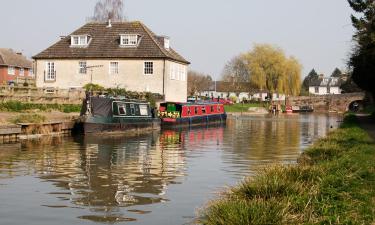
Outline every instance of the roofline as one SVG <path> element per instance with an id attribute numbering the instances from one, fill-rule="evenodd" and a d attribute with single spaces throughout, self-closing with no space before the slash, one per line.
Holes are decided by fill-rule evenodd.
<path id="1" fill-rule="evenodd" d="M 138 60 L 142 59 L 147 60 L 156 60 L 154 59 L 162 60 L 166 60 L 166 59 L 171 61 L 174 62 L 182 63 L 187 65 L 191 64 L 190 62 L 186 61 L 181 61 L 168 57 L 119 57 L 115 56 L 111 57 L 85 57 L 87 56 L 81 57 L 76 56 L 72 57 L 39 57 L 36 55 L 37 56 L 33 56 L 32 59 L 37 60 L 64 60 L 83 59 L 121 59 Z"/>

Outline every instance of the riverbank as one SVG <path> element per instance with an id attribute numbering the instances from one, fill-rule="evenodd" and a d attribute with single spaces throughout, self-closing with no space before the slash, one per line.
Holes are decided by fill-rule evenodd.
<path id="1" fill-rule="evenodd" d="M 244 180 L 238 185 L 227 190 L 221 194 L 220 198 L 209 203 L 199 214 L 201 224 L 317 224 L 373 224 L 375 220 L 375 144 L 366 131 L 359 127 L 358 119 L 354 116 L 347 116 L 340 128 L 332 132 L 325 138 L 321 139 L 303 153 L 299 159 L 298 164 L 289 166 L 276 166 L 262 170 L 255 176 Z"/>

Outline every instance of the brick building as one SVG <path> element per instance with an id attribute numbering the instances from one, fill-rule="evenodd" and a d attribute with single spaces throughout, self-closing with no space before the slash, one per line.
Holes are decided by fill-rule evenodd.
<path id="1" fill-rule="evenodd" d="M 13 51 L 12 49 L 0 48 L 0 85 L 3 85 L 15 83 L 23 83 L 26 81 L 35 79 L 32 68 L 32 62 L 20 53 Z"/>

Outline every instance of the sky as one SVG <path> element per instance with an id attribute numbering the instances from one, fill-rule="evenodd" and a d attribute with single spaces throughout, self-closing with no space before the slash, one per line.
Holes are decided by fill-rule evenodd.
<path id="1" fill-rule="evenodd" d="M 305 76 L 313 67 L 318 72 L 329 76 L 336 67 L 344 70 L 353 45 L 352 38 L 354 31 L 350 19 L 352 11 L 346 0 L 228 0 L 125 0 L 124 14 L 129 21 L 141 21 L 155 33 L 159 35 L 168 35 L 171 39 L 171 47 L 175 49 L 191 63 L 190 69 L 210 75 L 216 79 L 220 79 L 223 68 L 230 59 L 241 53 L 251 50 L 254 44 L 270 44 L 282 48 L 288 56 L 295 56 L 303 66 L 302 76 Z M 0 19 L 2 26 L 0 33 L 0 48 L 11 48 L 17 51 L 21 51 L 28 57 L 35 55 L 59 40 L 59 36 L 68 35 L 78 28 L 84 25 L 89 17 L 93 15 L 96 0 L 0 0 Z"/>

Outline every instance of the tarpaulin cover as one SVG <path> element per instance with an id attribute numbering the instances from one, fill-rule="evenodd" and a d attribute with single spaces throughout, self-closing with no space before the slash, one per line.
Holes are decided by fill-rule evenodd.
<path id="1" fill-rule="evenodd" d="M 112 99 L 106 98 L 95 97 L 91 97 L 91 101 L 92 113 L 93 116 L 112 117 Z"/>

